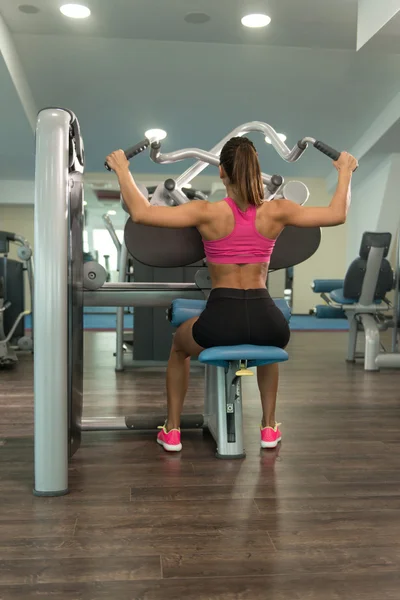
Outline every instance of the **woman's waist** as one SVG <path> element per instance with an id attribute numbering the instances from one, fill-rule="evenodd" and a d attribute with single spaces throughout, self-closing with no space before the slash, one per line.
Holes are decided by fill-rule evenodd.
<path id="1" fill-rule="evenodd" d="M 248 289 L 260 289 L 265 287 L 268 271 L 268 263 L 259 263 L 255 264 L 235 265 L 229 264 L 221 265 L 209 264 L 209 271 L 211 276 L 212 288 L 220 288 L 239 289 L 243 290 Z"/>
<path id="2" fill-rule="evenodd" d="M 264 299 L 273 302 L 267 288 L 265 287 L 246 288 L 232 287 L 213 287 L 210 294 L 208 301 L 209 302 L 222 299 L 241 300 L 249 300 Z"/>

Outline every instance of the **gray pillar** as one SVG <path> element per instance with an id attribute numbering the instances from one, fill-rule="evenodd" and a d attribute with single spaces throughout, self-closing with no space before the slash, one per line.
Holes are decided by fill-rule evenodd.
<path id="1" fill-rule="evenodd" d="M 34 344 L 35 359 L 34 364 L 35 480 L 34 495 L 51 496 L 62 495 L 68 492 L 68 409 L 67 405 L 68 323 L 67 319 L 68 279 L 67 259 L 68 241 L 68 167 L 69 133 L 71 113 L 60 109 L 45 109 L 39 113 L 36 132 L 35 213 L 34 233 L 35 237 L 35 269 L 34 318 L 36 333 Z"/>

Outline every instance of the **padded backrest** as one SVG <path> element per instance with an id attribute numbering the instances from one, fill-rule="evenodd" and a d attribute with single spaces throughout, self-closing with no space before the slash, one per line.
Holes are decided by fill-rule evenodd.
<path id="1" fill-rule="evenodd" d="M 345 276 L 343 291 L 343 295 L 347 298 L 359 300 L 361 293 L 367 265 L 367 260 L 359 258 L 352 262 Z M 385 296 L 393 287 L 393 273 L 391 265 L 387 259 L 383 259 L 381 265 L 375 293 L 374 300 L 382 300 Z"/>
<path id="2" fill-rule="evenodd" d="M 388 254 L 390 247 L 392 236 L 389 232 L 385 233 L 375 232 L 364 232 L 361 243 L 359 257 L 366 260 L 368 259 L 369 252 L 372 247 L 379 248 L 384 248 L 384 258 L 386 258 Z"/>
<path id="3" fill-rule="evenodd" d="M 344 280 L 343 295 L 347 298 L 355 300 L 359 300 L 361 295 L 363 284 L 368 262 L 368 258 L 371 248 L 384 248 L 384 257 L 382 260 L 377 281 L 374 300 L 382 300 L 393 287 L 393 271 L 389 261 L 385 258 L 388 254 L 391 241 L 391 233 L 382 233 L 366 232 L 363 236 L 360 249 L 360 257 L 354 260 L 349 267 Z"/>

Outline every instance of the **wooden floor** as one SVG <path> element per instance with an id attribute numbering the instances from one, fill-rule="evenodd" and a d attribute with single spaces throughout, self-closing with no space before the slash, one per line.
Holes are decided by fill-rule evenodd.
<path id="1" fill-rule="evenodd" d="M 70 465 L 70 496 L 44 500 L 32 497 L 33 441 L 32 359 L 26 356 L 15 371 L 0 373 L 0 600 L 106 600 L 400 600 L 400 372 L 365 373 L 360 366 L 348 365 L 343 361 L 347 335 L 339 333 L 294 333 L 290 347 L 290 361 L 282 367 L 278 417 L 283 423 L 284 442 L 278 451 L 260 451 L 258 430 L 260 410 L 255 378 L 246 379 L 244 394 L 245 429 L 247 458 L 242 461 L 219 461 L 214 458 L 214 444 L 198 432 L 183 435 L 183 454 L 169 456 L 155 443 L 154 434 L 85 434 L 82 447 Z M 137 370 L 116 375 L 113 369 L 113 335 L 91 333 L 86 336 L 85 409 L 86 416 L 122 414 L 143 411 L 153 412 L 165 404 L 163 369 Z M 189 411 L 202 409 L 201 369 L 194 370 L 187 405 Z"/>

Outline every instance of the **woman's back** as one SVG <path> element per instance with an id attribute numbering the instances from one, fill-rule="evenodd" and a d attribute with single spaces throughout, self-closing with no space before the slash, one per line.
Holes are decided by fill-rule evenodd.
<path id="1" fill-rule="evenodd" d="M 276 238 L 282 229 L 273 218 L 267 202 L 258 207 L 253 206 L 241 207 L 231 198 L 227 198 L 210 206 L 211 213 L 209 222 L 203 226 L 199 227 L 204 243 L 213 287 L 225 287 L 243 289 L 252 289 L 261 288 L 265 286 L 270 256 L 273 250 Z"/>

